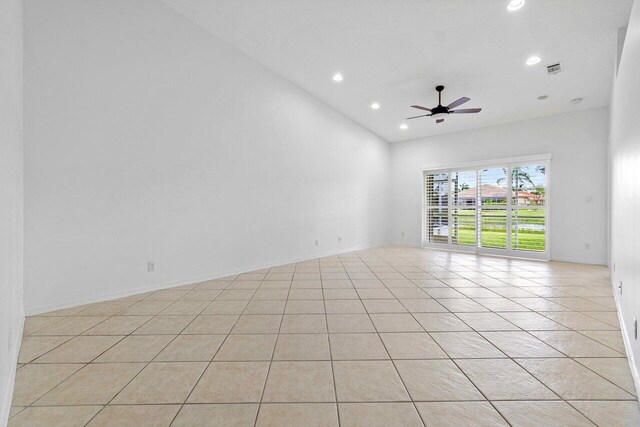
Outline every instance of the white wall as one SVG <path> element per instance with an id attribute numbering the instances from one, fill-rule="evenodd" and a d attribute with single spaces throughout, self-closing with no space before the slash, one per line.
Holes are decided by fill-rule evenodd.
<path id="1" fill-rule="evenodd" d="M 608 109 L 596 108 L 439 136 L 408 142 L 392 144 L 391 153 L 392 182 L 391 187 L 391 220 L 390 235 L 392 241 L 420 245 L 422 221 L 422 169 L 443 167 L 478 161 L 544 154 L 551 153 L 550 190 L 551 194 L 550 247 L 551 259 L 586 263 L 605 264 L 607 255 L 607 165 Z M 583 243 L 590 243 L 591 249 L 585 251 Z M 592 196 L 592 203 L 586 203 L 586 196 Z"/>
<path id="2" fill-rule="evenodd" d="M 640 346 L 634 336 L 634 318 L 640 317 L 640 226 L 638 222 L 638 212 L 640 212 L 640 181 L 638 173 L 640 166 L 640 78 L 640 2 L 636 0 L 634 3 L 616 79 L 612 104 L 610 149 L 612 182 L 611 207 L 611 265 L 615 264 L 615 271 L 611 274 L 615 290 L 622 281 L 622 294 L 616 292 L 623 327 L 634 378 L 638 381 L 638 372 L 640 368 Z"/>
<path id="3" fill-rule="evenodd" d="M 274 73 L 204 31 L 159 2 L 143 0 L 27 0 L 25 9 L 25 306 L 28 314 L 146 289 L 198 280 L 277 263 L 379 244 L 386 241 L 389 145 Z M 147 273 L 147 260 L 157 262 L 156 272 Z"/>
<path id="4" fill-rule="evenodd" d="M 23 274 L 23 170 L 22 111 L 22 0 L 1 0 L 0 6 L 0 198 L 0 425 L 5 425 L 8 416 L 15 372 L 15 367 L 20 341 L 23 318 L 22 290 Z"/>

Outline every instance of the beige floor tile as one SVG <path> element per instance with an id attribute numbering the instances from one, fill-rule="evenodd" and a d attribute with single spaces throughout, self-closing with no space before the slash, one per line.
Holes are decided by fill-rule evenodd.
<path id="1" fill-rule="evenodd" d="M 350 280 L 346 279 L 331 280 L 323 279 L 322 282 L 322 288 L 325 289 L 354 289 L 352 282 Z"/>
<path id="2" fill-rule="evenodd" d="M 446 354 L 428 334 L 424 333 L 381 333 L 380 336 L 392 359 L 433 359 L 448 358 Z"/>
<path id="3" fill-rule="evenodd" d="M 636 401 L 572 401 L 568 402 L 598 426 L 617 427 L 630 427 L 640 425 L 640 408 Z"/>
<path id="4" fill-rule="evenodd" d="M 68 341 L 73 338 L 69 336 L 44 336 L 42 337 L 32 336 L 22 338 L 22 340 L 18 359 L 18 363 L 28 363 Z"/>
<path id="5" fill-rule="evenodd" d="M 155 361 L 211 361 L 225 339 L 226 335 L 179 335 L 165 348 L 155 357 Z"/>
<path id="6" fill-rule="evenodd" d="M 84 335 L 100 335 L 104 336 L 109 335 L 126 335 L 130 334 L 152 318 L 152 316 L 113 316 L 85 332 Z"/>
<path id="7" fill-rule="evenodd" d="M 369 315 L 365 314 L 327 314 L 327 319 L 329 332 L 334 333 L 353 333 L 376 332 L 373 324 L 370 319 Z"/>
<path id="8" fill-rule="evenodd" d="M 362 301 L 368 313 L 406 313 L 407 311 L 405 307 L 397 300 L 375 299 L 370 299 L 368 300 L 364 300 Z"/>
<path id="9" fill-rule="evenodd" d="M 364 426 L 371 427 L 419 427 L 423 425 L 419 415 L 412 403 L 340 403 L 339 406 L 341 426 L 348 427 Z"/>
<path id="10" fill-rule="evenodd" d="M 289 289 L 263 289 L 261 288 L 256 291 L 252 298 L 253 301 L 260 300 L 271 300 L 269 301 L 279 300 L 286 301 L 287 297 L 289 293 Z"/>
<path id="11" fill-rule="evenodd" d="M 81 317 L 69 317 L 37 331 L 33 334 L 38 336 L 47 335 L 78 335 L 106 320 L 109 317 L 101 316 L 85 316 Z"/>
<path id="12" fill-rule="evenodd" d="M 407 299 L 430 299 L 431 297 L 422 289 L 416 286 L 409 288 L 410 287 L 394 288 L 390 290 L 394 297 L 400 299 L 402 298 Z"/>
<path id="13" fill-rule="evenodd" d="M 83 367 L 83 364 L 29 364 L 18 369 L 16 373 L 15 382 L 13 393 L 12 405 L 17 406 L 28 406 Z"/>
<path id="14" fill-rule="evenodd" d="M 451 360 L 422 360 L 418 361 L 401 360 L 394 362 L 411 396 L 414 401 L 453 401 L 484 400 L 484 398 L 476 388 Z"/>
<path id="15" fill-rule="evenodd" d="M 416 406 L 424 421 L 426 427 L 459 427 L 463 426 L 486 427 L 505 427 L 509 426 L 496 410 L 487 402 L 417 402 Z"/>
<path id="16" fill-rule="evenodd" d="M 581 329 L 580 333 L 587 336 L 592 339 L 622 354 L 626 354 L 626 350 L 624 344 L 621 333 L 620 331 L 582 331 Z"/>
<path id="17" fill-rule="evenodd" d="M 357 292 L 353 289 L 333 289 L 329 288 L 323 290 L 323 295 L 325 300 L 358 300 L 359 298 Z"/>
<path id="18" fill-rule="evenodd" d="M 26 317 L 23 328 L 23 336 L 28 336 L 33 334 L 39 330 L 65 319 L 65 317 L 54 317 L 36 316 L 31 317 Z"/>
<path id="19" fill-rule="evenodd" d="M 636 395 L 635 387 L 633 381 L 630 370 L 629 361 L 625 358 L 579 358 L 575 360 L 615 384 L 631 394 Z"/>
<path id="20" fill-rule="evenodd" d="M 374 333 L 368 333 L 364 334 L 334 334 L 330 335 L 331 354 L 333 360 L 380 360 L 389 359 L 389 356 L 378 334 Z"/>
<path id="21" fill-rule="evenodd" d="M 263 402 L 335 402 L 335 397 L 331 362 L 319 361 L 298 361 L 294 362 L 272 362 L 263 397 Z"/>
<path id="22" fill-rule="evenodd" d="M 619 328 L 577 312 L 543 312 L 542 315 L 571 329 L 578 330 L 606 331 L 619 330 Z"/>
<path id="23" fill-rule="evenodd" d="M 210 303 L 210 301 L 192 301 L 181 300 L 174 302 L 159 314 L 165 316 L 170 315 L 197 315 L 201 313 Z"/>
<path id="24" fill-rule="evenodd" d="M 229 333 L 235 324 L 239 317 L 238 315 L 198 315 L 182 332 L 182 334 L 204 335 L 227 334 Z"/>
<path id="25" fill-rule="evenodd" d="M 596 341 L 577 332 L 571 331 L 535 331 L 531 334 L 570 357 L 624 357 L 624 354 L 618 352 Z"/>
<path id="26" fill-rule="evenodd" d="M 209 366 L 189 397 L 188 403 L 235 403 L 260 402 L 269 367 L 269 362 L 213 362 Z"/>
<path id="27" fill-rule="evenodd" d="M 136 303 L 130 306 L 118 314 L 123 315 L 138 315 L 142 316 L 147 315 L 153 316 L 158 314 L 170 305 L 171 305 L 172 301 L 148 301 L 144 300 Z"/>
<path id="28" fill-rule="evenodd" d="M 409 397 L 392 362 L 388 361 L 337 361 L 333 363 L 338 401 L 345 402 L 377 402 L 410 401 Z"/>
<path id="29" fill-rule="evenodd" d="M 362 314 L 366 313 L 364 306 L 360 300 L 325 300 L 326 314 Z"/>
<path id="30" fill-rule="evenodd" d="M 435 300 L 433 299 L 400 299 L 401 304 L 411 313 L 428 313 L 447 312 L 447 309 Z"/>
<path id="31" fill-rule="evenodd" d="M 223 291 L 220 290 L 195 289 L 190 291 L 185 295 L 180 300 L 208 301 L 212 301 L 216 299 L 218 295 Z"/>
<path id="32" fill-rule="evenodd" d="M 253 427 L 258 409 L 258 404 L 212 404 L 210 405 L 202 404 L 196 405 L 184 405 L 180 411 L 171 427 L 217 426 Z"/>
<path id="33" fill-rule="evenodd" d="M 482 335 L 502 351 L 510 357 L 563 357 L 564 355 L 548 345 L 526 332 L 483 332 Z"/>
<path id="34" fill-rule="evenodd" d="M 253 315 L 264 314 L 280 315 L 284 313 L 285 308 L 286 300 L 275 301 L 259 300 L 251 300 L 247 306 L 243 314 L 249 314 Z"/>
<path id="35" fill-rule="evenodd" d="M 323 293 L 322 289 L 291 289 L 288 296 L 288 300 L 323 300 Z"/>
<path id="36" fill-rule="evenodd" d="M 510 359 L 467 359 L 463 360 L 456 360 L 457 365 L 484 395 L 488 400 L 557 400 L 558 396 L 550 390 L 538 380 Z"/>
<path id="37" fill-rule="evenodd" d="M 287 403 L 283 404 L 277 403 L 267 403 L 261 405 L 258 416 L 256 426 L 265 427 L 297 427 L 301 426 L 318 427 L 327 427 L 338 426 L 338 418 L 336 404 L 332 403 Z"/>
<path id="38" fill-rule="evenodd" d="M 83 368 L 38 400 L 34 405 L 38 406 L 57 405 L 85 405 L 106 404 L 133 378 L 143 369 L 144 363 L 117 363 L 113 364 L 90 364 Z"/>
<path id="39" fill-rule="evenodd" d="M 405 313 L 400 314 L 370 314 L 370 317 L 375 327 L 378 332 L 423 332 L 424 330 L 411 314 Z"/>
<path id="40" fill-rule="evenodd" d="M 255 292 L 255 290 L 249 289 L 226 289 L 217 297 L 217 301 L 233 300 L 236 301 L 249 301 Z"/>
<path id="41" fill-rule="evenodd" d="M 480 298 L 475 300 L 484 307 L 490 310 L 497 312 L 520 312 L 528 310 L 523 306 L 517 303 L 506 298 Z"/>
<path id="42" fill-rule="evenodd" d="M 102 410 L 88 425 L 88 427 L 128 426 L 145 427 L 158 427 L 169 426 L 180 408 L 180 405 L 110 405 L 102 409 Z"/>
<path id="43" fill-rule="evenodd" d="M 455 313 L 472 312 L 478 312 L 489 311 L 488 309 L 476 302 L 470 299 L 466 298 L 452 298 L 450 299 L 444 298 L 436 300 L 441 304 L 450 311 Z"/>
<path id="44" fill-rule="evenodd" d="M 521 329 L 494 313 L 459 313 L 458 317 L 476 331 L 496 331 L 519 330 Z"/>
<path id="45" fill-rule="evenodd" d="M 415 313 L 414 317 L 427 332 L 443 332 L 466 331 L 471 331 L 472 329 L 463 322 L 455 315 L 451 313 Z"/>
<path id="46" fill-rule="evenodd" d="M 138 336 L 128 336 L 98 357 L 95 361 L 96 363 L 115 362 L 148 362 L 154 359 L 155 356 L 173 340 L 175 336 L 169 335 L 142 335 Z"/>
<path id="47" fill-rule="evenodd" d="M 329 349 L 329 344 L 328 335 L 324 334 L 279 334 L 273 360 L 293 361 L 300 360 L 330 360 L 331 357 Z"/>
<path id="48" fill-rule="evenodd" d="M 53 427 L 57 426 L 76 427 L 83 427 L 102 407 L 100 406 L 64 406 L 60 407 L 30 407 L 22 411 L 10 420 L 9 427 Z"/>
<path id="49" fill-rule="evenodd" d="M 552 320 L 535 312 L 501 312 L 499 315 L 515 325 L 525 330 L 531 331 L 544 330 L 566 330 L 567 328 Z"/>
<path id="50" fill-rule="evenodd" d="M 286 307 L 284 312 L 287 314 L 324 314 L 325 310 L 324 301 L 320 300 L 290 300 L 286 302 Z"/>
<path id="51" fill-rule="evenodd" d="M 232 334 L 255 334 L 278 333 L 283 315 L 250 315 L 242 314 L 231 331 Z"/>
<path id="52" fill-rule="evenodd" d="M 497 358 L 506 357 L 504 354 L 488 341 L 476 332 L 432 332 L 431 336 L 451 358 Z"/>
<path id="53" fill-rule="evenodd" d="M 219 361 L 258 361 L 271 360 L 276 343 L 277 335 L 273 334 L 261 334 L 255 335 L 246 334 L 242 335 L 229 335 L 213 359 Z"/>
<path id="54" fill-rule="evenodd" d="M 388 289 L 384 288 L 375 288 L 371 289 L 365 288 L 358 288 L 357 292 L 359 296 L 362 300 L 381 299 L 395 300 L 394 296 Z"/>
<path id="55" fill-rule="evenodd" d="M 558 401 L 502 401 L 493 403 L 500 412 L 513 427 L 537 427 L 541 426 L 550 427 L 592 427 L 595 425 L 573 408 L 564 402 Z"/>
<path id="56" fill-rule="evenodd" d="M 45 313 L 39 314 L 41 316 L 45 316 L 50 317 L 48 316 L 61 317 L 72 316 L 81 311 L 88 306 L 86 305 L 82 305 L 80 306 L 72 307 L 64 309 L 57 310 Z"/>
<path id="57" fill-rule="evenodd" d="M 327 333 L 327 325 L 325 315 L 319 314 L 313 315 L 284 315 L 280 329 L 280 333 Z"/>
<path id="58" fill-rule="evenodd" d="M 9 413 L 9 419 L 13 418 L 16 415 L 25 409 L 25 407 L 19 406 L 11 406 Z"/>
<path id="59" fill-rule="evenodd" d="M 160 404 L 183 403 L 208 365 L 203 362 L 158 362 L 147 365 L 113 400 L 113 404 Z"/>
<path id="60" fill-rule="evenodd" d="M 517 359 L 516 362 L 545 384 L 565 400 L 596 399 L 603 399 L 620 400 L 633 399 L 635 397 L 576 362 L 568 358 L 558 359 Z"/>
<path id="61" fill-rule="evenodd" d="M 195 316 L 165 316 L 164 315 L 155 317 L 133 332 L 134 335 L 161 335 L 159 334 L 176 335 L 183 331 L 187 325 L 194 320 Z"/>
<path id="62" fill-rule="evenodd" d="M 240 314 L 243 312 L 249 301 L 214 301 L 200 314 Z"/>
<path id="63" fill-rule="evenodd" d="M 117 314 L 121 312 L 125 309 L 134 304 L 134 301 L 107 301 L 89 305 L 86 308 L 75 314 L 74 316 L 112 316 Z"/>
<path id="64" fill-rule="evenodd" d="M 189 291 L 187 290 L 179 290 L 170 289 L 166 290 L 162 290 L 154 292 L 145 298 L 145 301 L 176 301 L 185 296 Z"/>
<path id="65" fill-rule="evenodd" d="M 34 361 L 33 363 L 88 363 L 123 339 L 121 336 L 78 336 L 45 354 Z"/>
<path id="66" fill-rule="evenodd" d="M 320 289 L 322 288 L 322 284 L 321 280 L 293 280 L 291 284 L 291 288 L 289 289 Z"/>

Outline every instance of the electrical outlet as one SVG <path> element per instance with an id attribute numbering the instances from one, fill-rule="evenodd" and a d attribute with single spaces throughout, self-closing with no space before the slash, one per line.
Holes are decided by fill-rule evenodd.
<path id="1" fill-rule="evenodd" d="M 156 265 L 155 261 L 148 261 L 148 272 L 152 272 L 156 270 Z"/>
<path id="2" fill-rule="evenodd" d="M 405 237 L 405 233 L 403 230 L 401 233 L 401 237 Z"/>
<path id="3" fill-rule="evenodd" d="M 589 195 L 585 197 L 585 203 L 589 204 L 593 202 L 593 196 Z"/>
<path id="4" fill-rule="evenodd" d="M 584 249 L 587 250 L 591 250 L 591 246 L 590 243 L 584 243 Z"/>
<path id="5" fill-rule="evenodd" d="M 319 241 L 317 240 L 315 240 L 315 246 L 318 246 L 319 245 Z"/>
<path id="6" fill-rule="evenodd" d="M 342 239 L 339 235 L 337 238 L 339 244 L 340 242 L 341 244 Z"/>

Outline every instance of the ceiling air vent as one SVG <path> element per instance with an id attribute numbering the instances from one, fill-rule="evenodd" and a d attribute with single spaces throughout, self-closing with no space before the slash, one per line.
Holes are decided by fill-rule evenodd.
<path id="1" fill-rule="evenodd" d="M 559 62 L 549 65 L 546 66 L 548 75 L 554 75 L 560 73 L 562 70 L 562 64 Z"/>

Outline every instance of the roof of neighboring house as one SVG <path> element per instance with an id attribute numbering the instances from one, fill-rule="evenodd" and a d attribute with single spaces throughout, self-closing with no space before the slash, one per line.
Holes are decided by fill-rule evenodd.
<path id="1" fill-rule="evenodd" d="M 507 189 L 504 187 L 488 184 L 483 184 L 480 188 L 481 194 L 483 198 L 507 198 Z M 458 198 L 466 199 L 467 198 L 471 199 L 476 197 L 476 188 L 469 188 L 458 193 Z M 528 198 L 526 199 L 544 200 L 544 196 L 535 194 L 525 191 L 518 191 L 518 197 Z"/>

